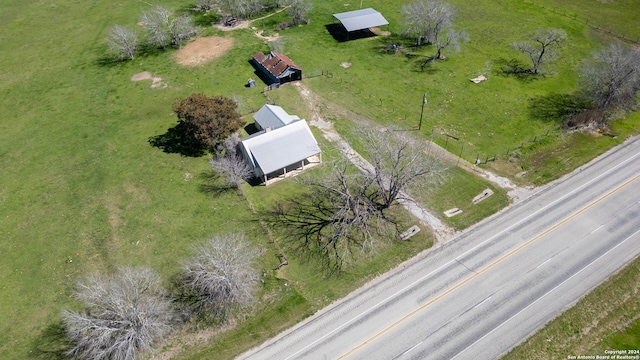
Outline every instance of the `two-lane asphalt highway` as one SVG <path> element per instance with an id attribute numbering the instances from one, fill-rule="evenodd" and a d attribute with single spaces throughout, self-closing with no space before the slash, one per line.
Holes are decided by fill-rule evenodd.
<path id="1" fill-rule="evenodd" d="M 571 176 L 546 187 L 531 197 L 462 234 L 455 239 L 423 256 L 404 265 L 262 345 L 242 355 L 243 359 L 493 359 L 500 356 L 571 305 L 591 289 L 640 254 L 640 140 L 636 139 L 593 162 Z"/>

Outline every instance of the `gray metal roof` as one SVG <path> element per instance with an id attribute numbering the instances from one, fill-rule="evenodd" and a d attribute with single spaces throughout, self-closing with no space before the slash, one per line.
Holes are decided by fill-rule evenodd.
<path id="1" fill-rule="evenodd" d="M 305 120 L 299 120 L 276 129 L 243 139 L 241 143 L 251 158 L 252 164 L 254 168 L 260 168 L 265 175 L 276 171 L 306 159 L 321 152 L 319 147 Z"/>
<path id="2" fill-rule="evenodd" d="M 388 24 L 388 21 L 377 11 L 371 8 L 362 9 L 332 15 L 337 18 L 349 32 L 369 28 Z"/>
<path id="3" fill-rule="evenodd" d="M 264 104 L 259 110 L 253 117 L 255 121 L 259 126 L 260 129 L 264 129 L 268 128 L 275 129 L 283 126 L 300 119 L 298 116 L 288 114 L 282 107 L 268 104 Z"/>

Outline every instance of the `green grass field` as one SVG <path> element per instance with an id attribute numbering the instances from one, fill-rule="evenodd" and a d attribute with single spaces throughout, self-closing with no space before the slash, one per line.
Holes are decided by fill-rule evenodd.
<path id="1" fill-rule="evenodd" d="M 269 49 L 250 29 L 222 32 L 207 26 L 201 35 L 234 37 L 235 47 L 218 60 L 192 69 L 175 64 L 174 52 L 140 54 L 134 61 L 114 63 L 106 56 L 105 35 L 112 25 L 136 26 L 140 12 L 150 7 L 146 2 L 85 2 L 74 0 L 27 2 L 7 0 L 0 3 L 0 232 L 0 353 L 3 359 L 55 359 L 62 347 L 59 318 L 61 308 L 74 305 L 71 290 L 79 277 L 93 271 L 109 271 L 120 265 L 149 265 L 168 279 L 177 272 L 193 243 L 212 235 L 240 229 L 268 251 L 260 264 L 271 277 L 263 292 L 276 298 L 265 305 L 265 314 L 240 327 L 239 332 L 213 338 L 219 345 L 202 354 L 213 354 L 224 348 L 226 358 L 282 329 L 430 245 L 430 233 L 396 247 L 381 248 L 377 256 L 362 260 L 341 277 L 327 281 L 312 268 L 291 257 L 291 265 L 278 273 L 270 271 L 278 264 L 277 253 L 257 219 L 270 205 L 260 202 L 297 189 L 294 182 L 245 189 L 245 194 L 208 192 L 203 187 L 208 169 L 206 157 L 195 158 L 165 153 L 149 144 L 148 138 L 163 134 L 177 122 L 170 109 L 174 100 L 196 92 L 234 97 L 245 114 L 265 103 L 260 86 L 250 89 L 243 86 L 254 71 L 248 62 L 252 53 Z M 445 143 L 444 133 L 460 138 L 451 149 L 464 149 L 463 157 L 470 162 L 479 154 L 487 157 L 549 131 L 554 137 L 546 146 L 555 150 L 562 145 L 558 123 L 530 119 L 526 108 L 529 98 L 575 90 L 576 65 L 609 38 L 578 21 L 526 2 L 483 0 L 479 2 L 451 1 L 459 10 L 458 24 L 469 32 L 472 40 L 458 53 L 444 52 L 449 59 L 419 71 L 420 62 L 434 50 L 428 47 L 416 49 L 396 35 L 401 27 L 400 5 L 409 1 L 365 1 L 388 17 L 390 35 L 337 43 L 324 26 L 335 22 L 331 14 L 352 9 L 333 1 L 315 1 L 310 25 L 279 31 L 287 54 L 307 71 L 329 70 L 334 76 L 308 79 L 304 83 L 325 98 L 384 125 L 410 129 L 417 124 L 423 92 L 429 93 L 422 132 L 415 135 Z M 571 36 L 561 58 L 551 69 L 552 75 L 528 82 L 500 75 L 499 68 L 503 60 L 521 59 L 508 45 L 540 27 L 563 27 Z M 536 175 L 529 182 L 547 182 L 621 141 L 625 135 L 639 131 L 636 114 L 620 122 L 617 142 L 607 137 L 581 139 L 583 153 L 539 180 Z M 607 4 L 607 12 L 620 32 L 640 33 L 630 21 L 639 11 L 630 1 Z M 523 150 L 523 164 L 545 170 L 553 151 L 542 148 Z M 286 86 L 268 95 L 301 116 L 310 115 Z M 132 82 L 132 75 L 148 70 L 166 86 L 151 88 L 151 81 Z M 462 229 L 504 205 L 495 206 L 454 225 Z M 273 33 L 273 27 L 284 14 L 254 24 Z M 161 5 L 182 10 L 193 4 L 176 0 L 163 0 Z M 403 52 L 388 54 L 380 50 L 395 42 L 404 44 Z M 468 79 L 484 73 L 490 81 L 475 85 Z M 287 314 L 281 323 L 271 324 L 272 314 Z M 589 13 L 585 2 L 572 1 L 572 6 Z M 473 184 L 468 195 L 482 188 L 485 184 Z M 257 336 L 246 328 L 265 329 Z M 351 62 L 351 68 L 341 68 L 340 62 Z M 248 198 L 258 211 L 251 211 Z"/>

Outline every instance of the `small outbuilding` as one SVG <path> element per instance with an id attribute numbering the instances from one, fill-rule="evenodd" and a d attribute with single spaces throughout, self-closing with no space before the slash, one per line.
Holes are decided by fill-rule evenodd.
<path id="1" fill-rule="evenodd" d="M 348 32 L 372 28 L 388 24 L 388 21 L 377 11 L 371 8 L 356 10 L 332 15 L 339 20 L 347 31 Z"/>
<path id="2" fill-rule="evenodd" d="M 246 161 L 252 170 L 255 177 L 261 179 L 267 186 L 270 179 L 284 178 L 307 168 L 322 163 L 321 150 L 306 121 L 301 119 L 272 130 L 268 128 L 241 140 L 239 146 Z"/>
<path id="3" fill-rule="evenodd" d="M 271 51 L 268 55 L 260 52 L 254 54 L 252 60 L 255 65 L 268 79 L 269 85 L 274 84 L 279 84 L 302 79 L 302 69 L 290 59 L 283 54 Z"/>
<path id="4" fill-rule="evenodd" d="M 254 115 L 255 125 L 258 130 L 264 130 L 268 129 L 273 130 L 289 124 L 300 119 L 297 115 L 290 115 L 280 106 L 265 104 Z"/>

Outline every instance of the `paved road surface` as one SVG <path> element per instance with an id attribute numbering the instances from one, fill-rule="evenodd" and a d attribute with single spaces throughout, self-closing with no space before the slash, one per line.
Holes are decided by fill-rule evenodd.
<path id="1" fill-rule="evenodd" d="M 532 196 L 426 255 L 411 261 L 268 342 L 242 355 L 242 359 L 489 359 L 497 358 L 571 305 L 587 292 L 640 254 L 640 140 L 636 139 L 563 180 L 546 187 Z"/>

